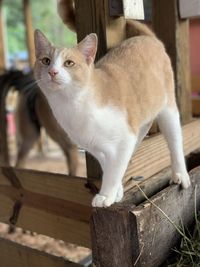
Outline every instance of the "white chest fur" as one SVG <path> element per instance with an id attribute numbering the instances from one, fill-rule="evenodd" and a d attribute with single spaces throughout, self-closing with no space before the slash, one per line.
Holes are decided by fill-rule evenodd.
<path id="1" fill-rule="evenodd" d="M 53 112 L 56 119 L 61 126 L 68 134 L 72 141 L 78 145 L 82 147 L 91 153 L 95 156 L 96 151 L 101 151 L 103 146 L 112 145 L 113 141 L 115 143 L 124 136 L 130 131 L 128 126 L 125 112 L 120 111 L 117 107 L 110 105 L 102 107 L 103 106 L 97 106 L 93 101 L 89 101 L 88 98 L 83 95 L 79 97 L 70 99 L 66 96 L 65 92 L 61 90 L 61 91 L 45 93 Z"/>

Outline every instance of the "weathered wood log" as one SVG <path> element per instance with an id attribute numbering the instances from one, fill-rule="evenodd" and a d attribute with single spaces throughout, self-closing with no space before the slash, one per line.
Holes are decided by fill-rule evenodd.
<path id="1" fill-rule="evenodd" d="M 0 238 L 0 263 L 2 267 L 56 267 L 81 267 L 81 265 L 70 262 L 63 258 L 55 256 L 23 245 L 7 240 L 3 238 Z"/>
<path id="2" fill-rule="evenodd" d="M 188 226 L 194 221 L 195 205 L 194 207 L 195 195 L 195 187 L 200 185 L 200 167 L 193 170 L 191 173 L 192 186 L 186 190 L 181 190 L 178 185 L 169 186 L 150 198 L 153 205 L 147 200 L 134 207 L 130 194 L 130 199 L 121 204 L 115 205 L 110 208 L 104 209 L 94 209 L 91 226 L 92 230 L 92 238 L 93 258 L 95 266 L 111 267 L 130 267 L 134 266 L 141 267 L 157 267 L 164 261 L 171 250 L 177 243 L 180 238 L 180 235 L 175 228 L 163 214 L 159 210 L 155 205 L 162 209 L 177 226 L 183 225 Z M 196 190 L 196 195 L 197 209 L 200 209 L 200 191 Z"/>

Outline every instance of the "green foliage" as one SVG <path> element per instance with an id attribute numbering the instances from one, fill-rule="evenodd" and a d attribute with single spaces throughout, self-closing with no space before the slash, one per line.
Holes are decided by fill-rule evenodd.
<path id="1" fill-rule="evenodd" d="M 42 0 L 30 0 L 32 12 L 33 29 L 37 29 L 35 28 L 41 29 L 50 40 L 52 42 L 60 46 L 71 46 L 76 43 L 76 35 L 67 29 L 67 28 L 62 22 L 57 13 L 56 0 L 40 1 Z M 24 21 L 23 4 L 23 0 L 4 0 L 3 8 L 5 16 L 6 27 L 8 52 L 12 54 L 21 51 L 27 50 L 26 43 L 25 30 Z"/>
<path id="2" fill-rule="evenodd" d="M 17 53 L 15 52 L 26 50 L 25 39 L 24 16 L 23 18 L 22 0 L 14 0 L 16 1 L 10 0 L 5 0 L 3 8 L 4 8 L 5 20 L 6 26 L 7 24 L 6 30 L 7 36 L 6 41 L 7 39 L 8 51 L 11 53 Z"/>
<path id="3" fill-rule="evenodd" d="M 67 28 L 62 22 L 57 12 L 56 0 L 49 0 L 44 3 L 43 1 L 41 5 L 41 0 L 32 0 L 31 5 L 32 3 L 33 22 L 33 26 L 35 29 L 38 28 L 43 31 L 50 40 L 57 45 L 64 46 L 72 46 L 76 41 L 76 35 L 67 29 Z"/>

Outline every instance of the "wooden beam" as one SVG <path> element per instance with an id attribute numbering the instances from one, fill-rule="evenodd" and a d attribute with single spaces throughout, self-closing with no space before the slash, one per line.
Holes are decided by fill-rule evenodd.
<path id="1" fill-rule="evenodd" d="M 144 202 L 137 206 L 133 205 L 132 196 L 130 194 L 130 200 L 123 203 L 118 204 L 106 209 L 95 208 L 92 217 L 92 230 L 93 258 L 95 266 L 114 267 L 122 266 L 127 267 L 137 266 L 138 267 L 153 267 L 158 266 L 165 261 L 171 250 L 177 243 L 180 237 L 176 230 L 165 217 L 160 212 L 157 208 L 147 201 Z M 186 228 L 193 223 L 195 210 L 194 205 L 195 189 L 196 185 L 200 187 L 200 167 L 191 172 L 192 186 L 186 190 L 180 190 L 180 187 L 176 185 L 170 186 L 164 189 L 149 199 L 164 211 L 177 226 L 181 226 L 181 218 Z M 196 192 L 197 209 L 200 209 L 200 192 L 198 189 Z"/>
<path id="2" fill-rule="evenodd" d="M 198 0 L 189 0 L 191 1 L 185 0 L 179 0 L 179 4 L 180 16 L 182 18 L 195 18 L 200 17 L 200 1 Z"/>
<path id="3" fill-rule="evenodd" d="M 153 26 L 154 30 L 159 38 L 164 42 L 167 51 L 171 59 L 175 77 L 176 94 L 178 106 L 180 111 L 182 123 L 188 123 L 191 119 L 191 100 L 190 102 L 191 94 L 190 67 L 189 52 L 189 24 L 188 20 L 179 20 L 178 7 L 177 0 L 163 1 L 157 0 L 153 0 Z"/>
<path id="4" fill-rule="evenodd" d="M 134 227 L 130 222 L 129 212 L 131 209 L 131 207 L 124 206 L 121 208 L 108 208 L 110 209 L 95 208 L 92 214 L 91 226 L 92 240 L 92 246 L 93 262 L 94 266 L 111 267 L 117 267 L 121 266 L 126 267 L 130 267 L 134 266 L 133 263 L 134 253 L 136 253 L 135 249 L 137 242 L 136 236 L 132 235 L 132 227 Z"/>
<path id="5" fill-rule="evenodd" d="M 127 170 L 124 177 L 124 183 L 126 188 L 126 182 L 131 181 L 129 187 L 135 186 L 138 182 L 130 178 L 133 176 L 141 176 L 145 179 L 159 172 L 170 165 L 170 155 L 168 147 L 166 142 L 162 134 L 158 134 L 157 136 L 148 138 L 143 141 L 135 155 L 132 158 L 130 162 Z M 183 142 L 185 155 L 187 155 L 193 151 L 199 148 L 200 140 L 200 134 L 199 136 L 200 128 L 200 120 L 196 120 L 184 126 L 183 127 Z"/>
<path id="6" fill-rule="evenodd" d="M 76 16 L 77 35 L 78 41 L 82 40 L 86 35 L 92 32 L 97 33 L 99 39 L 98 48 L 96 59 L 97 61 L 101 57 L 106 53 L 108 49 L 116 45 L 125 39 L 126 32 L 125 29 L 125 19 L 122 17 L 109 17 L 109 0 L 103 0 L 102 1 L 96 0 L 84 0 L 86 1 L 79 0 L 75 0 Z"/>
<path id="7" fill-rule="evenodd" d="M 33 68 L 35 61 L 35 53 L 33 32 L 32 19 L 31 9 L 30 4 L 30 0 L 23 0 L 24 14 L 25 21 L 26 39 L 29 55 L 29 63 L 31 68 Z"/>
<path id="8" fill-rule="evenodd" d="M 90 247 L 90 238 L 89 223 L 91 212 L 91 202 L 93 195 L 85 186 L 87 180 L 83 178 L 71 177 L 62 175 L 25 170 L 20 170 L 9 168 L 0 168 L 0 221 L 18 226 L 24 229 L 33 231 L 66 241 L 87 247 Z"/>
<path id="9" fill-rule="evenodd" d="M 126 32 L 125 27 L 125 19 L 122 17 L 109 17 L 109 0 L 84 0 L 86 1 L 79 0 L 75 0 L 76 16 L 77 38 L 79 42 L 89 33 L 93 32 L 97 33 L 98 39 L 98 49 L 96 57 L 96 61 L 100 58 L 106 53 L 108 49 L 116 45 L 125 39 Z M 87 153 L 86 155 L 87 173 L 87 177 L 94 178 L 101 178 L 102 172 L 99 164 L 91 155 Z"/>
<path id="10" fill-rule="evenodd" d="M 5 71 L 6 65 L 5 55 L 5 51 L 4 34 L 4 29 L 3 31 L 4 23 L 2 11 L 2 6 L 3 0 L 0 0 L 0 71 L 1 73 L 4 69 Z"/>
<path id="11" fill-rule="evenodd" d="M 0 238 L 0 258 L 1 266 L 4 267 L 36 267 L 40 266 L 57 267 L 81 267 L 81 265 L 70 262 L 67 260 L 63 258 L 59 257 L 31 248 L 22 245 L 5 239 L 4 238 Z"/>

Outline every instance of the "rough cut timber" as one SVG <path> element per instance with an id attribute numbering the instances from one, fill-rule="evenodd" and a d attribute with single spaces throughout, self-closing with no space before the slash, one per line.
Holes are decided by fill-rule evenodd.
<path id="1" fill-rule="evenodd" d="M 0 221 L 14 225 L 52 237 L 87 247 L 90 247 L 90 240 L 89 221 L 91 213 L 91 201 L 93 196 L 85 186 L 87 180 L 83 178 L 73 177 L 62 175 L 25 170 L 20 170 L 2 167 L 0 170 Z"/>
<path id="2" fill-rule="evenodd" d="M 158 134 L 157 136 L 148 138 L 143 141 L 135 155 L 132 158 L 130 162 L 124 178 L 124 184 L 131 179 L 132 176 L 143 176 L 145 179 L 159 172 L 163 169 L 170 165 L 170 155 L 168 147 L 166 142 L 162 134 Z M 185 156 L 186 155 L 199 148 L 200 140 L 200 120 L 196 120 L 184 126 L 183 127 L 183 140 Z M 132 185 L 130 182 L 130 186 L 133 187 L 134 183 L 137 184 L 132 179 Z"/>
<path id="3" fill-rule="evenodd" d="M 95 266 L 111 267 L 130 267 L 134 266 L 139 267 L 158 267 L 164 261 L 178 241 L 180 237 L 176 230 L 160 211 L 148 201 L 146 201 L 137 206 L 134 205 L 130 194 L 130 199 L 121 204 L 115 205 L 108 209 L 96 208 L 92 215 L 92 225 L 91 223 L 92 233 L 93 259 Z M 185 226 L 189 226 L 194 220 L 194 216 L 195 208 L 194 203 L 196 186 L 200 187 L 200 167 L 193 170 L 191 173 L 192 186 L 186 190 L 181 190 L 179 186 L 175 185 L 166 188 L 150 198 L 152 202 L 161 208 L 170 218 L 176 225 L 181 226 L 181 219 Z M 200 209 L 200 191 L 196 190 L 197 209 Z"/>
<path id="4" fill-rule="evenodd" d="M 179 0 L 179 4 L 180 14 L 181 18 L 195 18 L 200 17 L 200 1 L 198 0 Z"/>
<path id="5" fill-rule="evenodd" d="M 38 250 L 27 247 L 2 238 L 0 238 L 0 262 L 2 267 L 81 267 L 81 265 L 70 262 L 60 257 L 57 257 L 44 252 L 38 251 Z"/>

